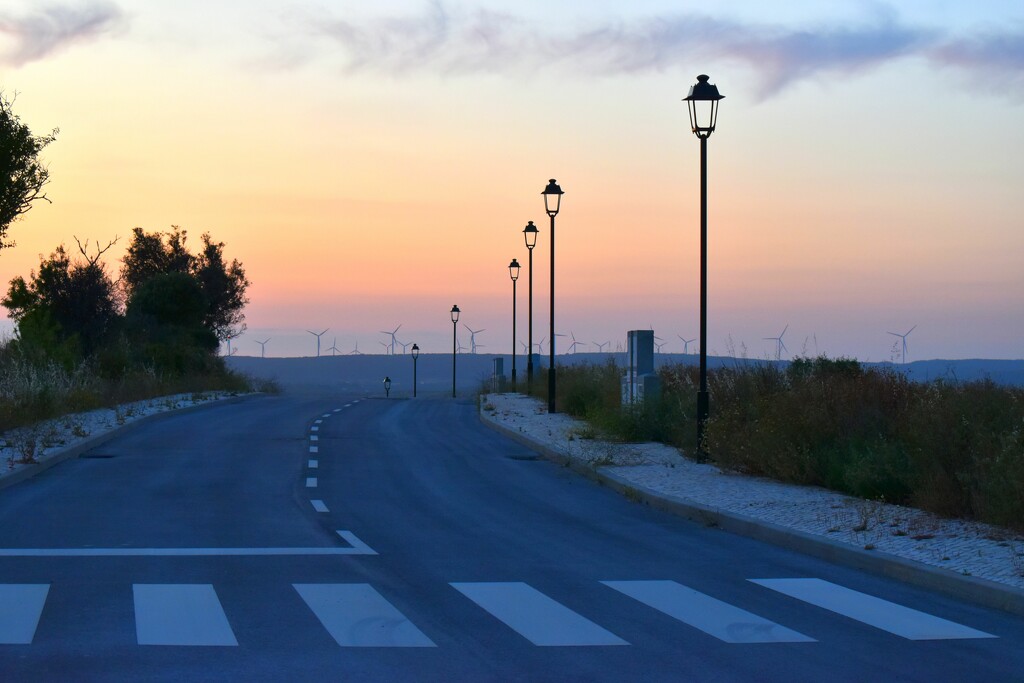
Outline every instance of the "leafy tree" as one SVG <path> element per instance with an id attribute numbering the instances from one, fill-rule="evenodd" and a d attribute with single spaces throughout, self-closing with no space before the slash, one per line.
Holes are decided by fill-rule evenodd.
<path id="1" fill-rule="evenodd" d="M 88 242 L 78 247 L 85 260 L 72 260 L 63 244 L 41 263 L 38 272 L 32 272 L 28 281 L 19 276 L 11 281 L 7 296 L 0 303 L 8 309 L 10 317 L 17 322 L 19 342 L 28 350 L 48 353 L 63 360 L 86 356 L 94 352 L 112 330 L 118 320 L 120 303 L 116 286 L 107 274 L 100 257 L 114 242 L 98 250 L 94 258 L 87 255 Z"/>
<path id="2" fill-rule="evenodd" d="M 188 274 L 197 282 L 205 298 L 206 310 L 203 316 L 203 325 L 221 341 L 240 334 L 245 328 L 243 309 L 248 300 L 245 295 L 249 282 L 246 278 L 242 264 L 236 260 L 227 263 L 223 254 L 224 242 L 214 242 L 208 234 L 202 234 L 203 249 L 197 256 L 190 253 L 186 245 L 188 232 L 172 225 L 172 230 L 166 233 L 147 233 L 141 228 L 135 228 L 123 264 L 121 282 L 129 304 L 143 285 L 159 275 L 174 273 Z"/>
<path id="3" fill-rule="evenodd" d="M 40 151 L 55 139 L 58 132 L 56 128 L 47 136 L 33 136 L 30 130 L 12 110 L 12 101 L 0 94 L 0 250 L 15 243 L 6 241 L 8 226 L 30 209 L 33 202 L 38 199 L 49 201 L 42 190 L 49 180 L 49 171 L 39 160 Z"/>

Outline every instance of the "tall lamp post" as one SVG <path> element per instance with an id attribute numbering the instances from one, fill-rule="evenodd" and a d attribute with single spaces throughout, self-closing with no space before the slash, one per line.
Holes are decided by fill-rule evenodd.
<path id="1" fill-rule="evenodd" d="M 411 353 L 413 361 L 413 370 L 414 374 L 413 383 L 413 397 L 415 398 L 417 395 L 417 362 L 420 350 L 417 344 L 414 343 L 411 350 Z"/>
<path id="2" fill-rule="evenodd" d="M 533 284 L 532 269 L 533 258 L 532 254 L 536 243 L 539 230 L 535 226 L 533 221 L 529 221 L 523 231 L 526 245 L 529 253 L 529 268 L 528 325 L 528 354 L 527 367 L 528 393 L 532 393 L 532 388 L 533 372 L 534 368 L 533 363 L 532 322 Z"/>
<path id="3" fill-rule="evenodd" d="M 452 397 L 456 398 L 456 363 L 457 341 L 457 324 L 460 314 L 460 310 L 457 305 L 453 305 L 451 312 L 451 318 L 453 325 L 453 355 L 452 364 L 453 374 Z"/>
<path id="4" fill-rule="evenodd" d="M 700 304 L 700 385 L 697 398 L 697 427 L 698 451 L 702 456 L 706 456 L 705 439 L 705 427 L 710 413 L 706 359 L 707 337 L 706 321 L 707 305 L 707 139 L 715 129 L 718 111 L 718 103 L 724 97 L 719 92 L 717 86 L 709 83 L 709 76 L 701 74 L 697 78 L 697 83 L 690 88 L 688 96 L 683 99 L 687 102 L 692 132 L 700 139 L 701 171 L 701 197 L 700 220 L 701 225 Z"/>
<path id="5" fill-rule="evenodd" d="M 512 391 L 516 392 L 516 354 L 515 350 L 516 338 L 516 284 L 520 271 L 520 265 L 515 257 L 509 265 L 509 271 L 512 282 L 513 295 L 512 318 L 512 347 L 511 351 L 512 355 L 511 359 L 512 363 L 511 374 Z"/>
<path id="6" fill-rule="evenodd" d="M 550 320 L 548 390 L 549 394 L 548 403 L 549 413 L 556 413 L 555 338 L 555 218 L 559 211 L 561 197 L 563 192 L 554 178 L 550 180 L 543 192 L 546 212 L 550 218 L 550 228 L 551 232 L 550 243 Z"/>

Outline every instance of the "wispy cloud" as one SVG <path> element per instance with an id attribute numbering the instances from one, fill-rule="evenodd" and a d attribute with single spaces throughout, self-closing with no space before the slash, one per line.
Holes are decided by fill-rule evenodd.
<path id="1" fill-rule="evenodd" d="M 19 15 L 8 9 L 0 9 L 0 65 L 18 66 L 41 59 L 70 44 L 92 39 L 111 31 L 120 23 L 124 16 L 119 7 L 108 2 L 94 2 L 78 5 L 45 5 Z"/>
<path id="2" fill-rule="evenodd" d="M 900 20 L 894 12 L 878 5 L 861 23 L 830 24 L 824 23 L 799 28 L 751 23 L 693 14 L 667 14 L 626 21 L 606 20 L 555 32 L 538 23 L 513 14 L 459 7 L 433 0 L 420 13 L 355 21 L 329 14 L 304 17 L 298 30 L 305 41 L 312 35 L 320 48 L 308 54 L 335 58 L 350 72 L 366 71 L 401 76 L 420 73 L 461 74 L 497 73 L 517 75 L 543 69 L 563 69 L 579 75 L 602 76 L 675 70 L 713 61 L 729 61 L 743 65 L 755 77 L 759 97 L 768 98 L 800 80 L 857 74 L 904 57 L 920 57 L 940 66 L 953 66 L 972 71 L 996 69 L 1011 76 L 1018 87 L 1024 87 L 1024 29 L 995 36 L 950 36 L 938 30 L 910 25 Z"/>

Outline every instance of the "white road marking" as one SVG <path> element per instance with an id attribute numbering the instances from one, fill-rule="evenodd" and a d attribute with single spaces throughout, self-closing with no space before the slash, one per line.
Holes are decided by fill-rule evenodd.
<path id="1" fill-rule="evenodd" d="M 306 480 L 306 484 L 305 484 L 307 488 L 314 488 L 318 486 L 318 482 L 316 477 L 307 477 Z"/>
<path id="2" fill-rule="evenodd" d="M 327 418 L 331 417 L 331 413 L 326 413 L 322 415 L 322 418 Z"/>
<path id="3" fill-rule="evenodd" d="M 750 579 L 754 583 L 902 637 L 914 640 L 993 638 L 998 637 L 944 619 L 819 579 L 798 578 L 794 579 Z"/>
<path id="4" fill-rule="evenodd" d="M 309 448 L 309 452 L 312 453 L 318 453 L 318 447 L 316 446 L 310 446 Z"/>
<path id="5" fill-rule="evenodd" d="M 398 610 L 369 584 L 292 584 L 295 589 L 334 639 L 341 647 L 435 647 L 434 643 Z"/>
<path id="6" fill-rule="evenodd" d="M 628 643 L 584 617 L 557 602 L 525 583 L 517 582 L 482 582 L 478 583 L 450 583 L 454 588 L 534 644 L 540 646 L 579 646 L 628 645 Z"/>
<path id="7" fill-rule="evenodd" d="M 323 420 L 322 419 L 318 419 L 316 420 L 315 421 L 316 426 L 317 425 L 321 424 Z"/>
<path id="8" fill-rule="evenodd" d="M 0 584 L 0 644 L 10 645 L 31 644 L 48 594 L 49 584 Z"/>
<path id="9" fill-rule="evenodd" d="M 313 442 L 319 441 L 318 440 L 318 435 L 317 435 L 314 434 L 309 436 L 309 440 Z"/>
<path id="10" fill-rule="evenodd" d="M 716 599 L 673 581 L 601 581 L 606 585 L 622 593 L 725 642 L 732 643 L 816 642 L 814 639 L 734 606 Z"/>
<path id="11" fill-rule="evenodd" d="M 343 409 L 341 408 L 336 408 L 332 411 L 335 413 L 339 412 Z"/>
<path id="12" fill-rule="evenodd" d="M 313 469 L 317 469 L 318 467 L 318 460 L 314 459 L 310 459 L 309 461 L 308 459 L 308 468 Z"/>
<path id="13" fill-rule="evenodd" d="M 316 424 L 310 427 L 310 431 L 317 432 L 319 431 L 319 426 Z"/>
<path id="14" fill-rule="evenodd" d="M 133 589 L 138 645 L 202 646 L 234 646 L 238 644 L 214 589 L 211 584 L 134 584 Z"/>
<path id="15" fill-rule="evenodd" d="M 345 408 L 350 407 L 354 403 L 356 402 L 351 402 L 353 403 L 349 403 L 344 406 Z"/>
<path id="16" fill-rule="evenodd" d="M 310 501 L 312 505 L 317 512 L 324 513 L 329 512 L 328 508 L 325 503 L 321 500 L 314 499 Z"/>
<path id="17" fill-rule="evenodd" d="M 0 549 L 0 557 L 180 557 L 257 556 L 310 556 L 333 555 L 377 555 L 377 553 L 355 536 L 352 532 L 345 530 L 337 530 L 338 535 L 352 547 L 273 547 L 251 548 L 54 548 L 28 549 L 30 548 Z"/>

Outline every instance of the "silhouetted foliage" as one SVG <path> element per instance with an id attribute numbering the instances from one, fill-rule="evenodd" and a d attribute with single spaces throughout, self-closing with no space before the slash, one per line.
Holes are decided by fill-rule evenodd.
<path id="1" fill-rule="evenodd" d="M 205 324 L 208 307 L 207 299 L 196 279 L 187 273 L 174 272 L 156 275 L 137 288 L 126 309 L 126 329 L 132 345 L 155 369 L 180 375 L 188 373 L 212 371 L 217 360 L 215 354 L 218 344 L 216 336 Z"/>
<path id="2" fill-rule="evenodd" d="M 48 136 L 33 136 L 30 130 L 12 110 L 12 102 L 0 92 L 0 250 L 14 244 L 5 240 L 9 225 L 30 209 L 33 202 L 38 199 L 49 201 L 43 193 L 43 188 L 49 180 L 49 172 L 39 159 L 39 152 L 55 138 L 59 130 L 55 129 Z"/>
<path id="3" fill-rule="evenodd" d="M 96 350 L 115 326 L 119 313 L 119 302 L 116 288 L 99 259 L 101 250 L 94 259 L 72 260 L 63 245 L 41 262 L 38 272 L 33 272 L 27 281 L 19 275 L 11 281 L 7 296 L 1 302 L 18 326 L 18 343 L 30 354 L 42 354 L 65 363 L 86 357 Z"/>
<path id="4" fill-rule="evenodd" d="M 198 255 L 190 254 L 186 244 L 188 232 L 172 225 L 172 230 L 165 233 L 147 233 L 141 228 L 134 228 L 132 238 L 123 261 L 121 282 L 129 304 L 139 289 L 149 281 L 160 275 L 175 273 L 188 275 L 196 281 L 205 299 L 206 308 L 202 318 L 203 325 L 220 341 L 239 335 L 245 329 L 243 309 L 248 300 L 245 295 L 249 282 L 240 263 L 234 259 L 229 265 L 224 259 L 222 242 L 213 242 L 208 233 L 202 235 L 203 248 Z"/>

